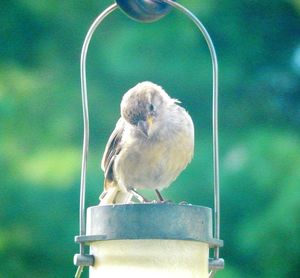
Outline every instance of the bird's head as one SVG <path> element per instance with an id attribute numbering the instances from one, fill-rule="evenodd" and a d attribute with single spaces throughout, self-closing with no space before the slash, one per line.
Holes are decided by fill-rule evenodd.
<path id="1" fill-rule="evenodd" d="M 149 81 L 145 81 L 137 84 L 137 85 L 124 94 L 121 104 L 121 114 L 124 119 L 129 123 L 134 126 L 140 131 L 147 137 L 151 136 L 152 133 L 157 129 L 167 111 L 168 105 L 173 104 L 175 100 L 171 99 L 167 93 L 159 86 Z"/>

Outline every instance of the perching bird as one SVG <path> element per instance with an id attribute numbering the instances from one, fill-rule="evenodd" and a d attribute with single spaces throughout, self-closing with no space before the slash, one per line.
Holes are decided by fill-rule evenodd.
<path id="1" fill-rule="evenodd" d="M 100 204 L 129 203 L 134 195 L 143 202 L 145 199 L 137 193 L 136 189 L 151 189 L 155 190 L 160 200 L 163 200 L 159 190 L 168 187 L 177 177 L 192 159 L 194 150 L 194 130 L 193 121 L 185 109 L 178 105 L 179 101 L 170 97 L 161 87 L 149 81 L 145 81 L 136 85 L 124 94 L 121 104 L 121 117 L 118 121 L 115 128 L 110 137 L 106 146 L 102 160 L 101 165 L 105 177 L 104 184 L 104 190 L 100 197 Z"/>

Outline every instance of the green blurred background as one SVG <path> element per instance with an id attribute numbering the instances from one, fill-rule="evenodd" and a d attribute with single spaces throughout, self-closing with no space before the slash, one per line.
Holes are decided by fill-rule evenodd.
<path id="1" fill-rule="evenodd" d="M 206 26 L 214 42 L 219 59 L 220 75 L 220 155 L 221 177 L 221 234 L 226 244 L 220 253 L 226 259 L 226 269 L 218 274 L 219 278 L 260 277 L 297 277 L 300 267 L 300 72 L 300 0 L 209 1 L 181 0 L 180 2 L 193 11 Z M 20 0 L 10 1 L 2 0 L 0 12 L 0 170 L 0 277 L 73 277 L 75 270 L 71 260 L 78 247 L 72 240 L 78 231 L 79 190 L 82 138 L 82 118 L 79 71 L 80 50 L 87 30 L 94 19 L 112 0 L 94 1 Z M 196 204 L 213 207 L 211 124 L 211 63 L 208 49 L 198 30 L 185 16 L 176 11 L 154 24 L 138 24 L 117 11 L 107 18 L 95 34 L 90 44 L 87 69 L 91 135 L 87 183 L 87 206 L 97 204 L 103 178 L 99 165 L 105 143 L 119 116 L 119 103 L 124 92 L 139 81 L 150 80 L 163 86 L 170 95 L 181 100 L 183 105 L 190 113 L 195 123 L 196 133 L 196 152 L 193 162 L 171 187 L 163 192 L 166 197 L 177 202 L 184 200 Z"/>

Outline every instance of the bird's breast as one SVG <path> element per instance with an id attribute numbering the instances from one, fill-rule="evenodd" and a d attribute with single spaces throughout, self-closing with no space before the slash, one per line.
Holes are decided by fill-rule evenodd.
<path id="1" fill-rule="evenodd" d="M 153 188 L 157 189 L 169 186 L 170 183 L 175 180 L 179 174 L 191 160 L 193 154 L 194 142 L 193 134 L 188 127 L 183 127 L 182 130 L 175 130 L 174 132 L 166 130 L 161 130 L 155 137 L 146 139 L 137 139 L 135 140 L 131 138 L 128 142 L 124 142 L 123 148 L 116 160 L 115 167 L 115 173 L 119 183 L 127 188 Z"/>

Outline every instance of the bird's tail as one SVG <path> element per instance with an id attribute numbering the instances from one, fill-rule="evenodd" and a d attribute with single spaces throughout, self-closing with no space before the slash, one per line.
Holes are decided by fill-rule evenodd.
<path id="1" fill-rule="evenodd" d="M 121 190 L 117 183 L 115 182 L 113 182 L 108 185 L 110 186 L 104 186 L 106 187 L 102 194 L 101 194 L 99 198 L 100 200 L 100 205 L 115 204 L 126 204 L 130 203 L 133 196 L 131 192 Z"/>

